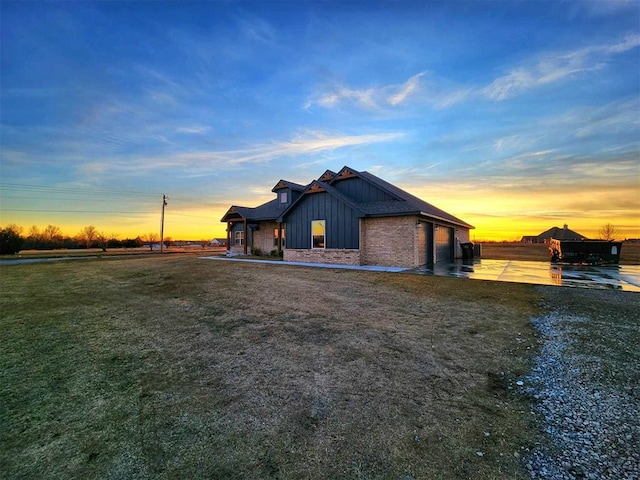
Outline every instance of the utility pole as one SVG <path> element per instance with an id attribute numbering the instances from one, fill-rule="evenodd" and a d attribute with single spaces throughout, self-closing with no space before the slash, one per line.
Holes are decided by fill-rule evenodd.
<path id="1" fill-rule="evenodd" d="M 164 238 L 164 223 L 165 207 L 167 204 L 168 197 L 167 197 L 163 193 L 162 208 L 161 218 L 160 247 L 160 252 L 162 253 L 163 252 L 164 242 L 163 244 Z"/>

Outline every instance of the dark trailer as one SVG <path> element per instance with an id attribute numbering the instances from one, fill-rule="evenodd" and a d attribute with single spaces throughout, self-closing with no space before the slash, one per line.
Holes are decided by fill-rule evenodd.
<path id="1" fill-rule="evenodd" d="M 622 242 L 602 240 L 560 240 L 551 238 L 549 246 L 549 251 L 552 262 L 576 264 L 619 264 Z"/>

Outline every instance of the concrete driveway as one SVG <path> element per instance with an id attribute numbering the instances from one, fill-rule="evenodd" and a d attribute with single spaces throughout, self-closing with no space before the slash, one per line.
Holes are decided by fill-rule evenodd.
<path id="1" fill-rule="evenodd" d="M 562 265 L 543 262 L 474 259 L 473 261 L 459 262 L 446 265 L 437 265 L 433 269 L 422 268 L 413 271 L 417 273 L 440 276 L 448 276 L 497 281 L 602 289 L 614 289 L 628 291 L 640 292 L 640 266 L 630 266 L 626 265 L 614 266 Z"/>
<path id="2" fill-rule="evenodd" d="M 546 262 L 496 260 L 477 259 L 467 262 L 460 261 L 450 264 L 438 265 L 434 268 L 421 267 L 417 269 L 411 269 L 399 267 L 365 266 L 356 266 L 329 264 L 324 264 L 246 259 L 212 256 L 202 258 L 225 261 L 233 261 L 263 263 L 269 263 L 279 265 L 294 265 L 306 267 L 315 267 L 349 269 L 399 273 L 407 273 L 499 281 L 603 289 L 613 289 L 640 292 L 640 266 L 612 266 L 606 267 L 586 266 L 557 265 Z"/>

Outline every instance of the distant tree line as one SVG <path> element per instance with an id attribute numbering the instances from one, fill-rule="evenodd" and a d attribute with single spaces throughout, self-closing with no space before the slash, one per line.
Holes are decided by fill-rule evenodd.
<path id="1" fill-rule="evenodd" d="M 118 239 L 116 234 L 108 234 L 98 230 L 92 225 L 84 227 L 79 233 L 72 237 L 63 234 L 60 228 L 54 225 L 48 225 L 42 230 L 34 224 L 25 234 L 23 227 L 13 224 L 9 224 L 0 230 L 0 254 L 14 254 L 22 250 L 35 249 L 39 250 L 58 249 L 79 249 L 100 248 L 105 251 L 110 248 L 137 248 L 149 243 L 151 249 L 159 240 L 159 235 L 152 233 L 134 238 Z M 165 239 L 165 245 L 169 247 L 170 239 Z"/>

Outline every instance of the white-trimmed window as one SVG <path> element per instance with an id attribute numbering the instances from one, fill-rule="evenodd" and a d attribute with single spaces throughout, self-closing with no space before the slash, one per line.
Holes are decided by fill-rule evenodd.
<path id="1" fill-rule="evenodd" d="M 287 203 L 288 199 L 287 191 L 283 191 L 279 193 L 280 203 L 283 203 L 281 204 Z"/>
<path id="2" fill-rule="evenodd" d="M 273 240 L 273 246 L 276 247 L 278 246 L 279 229 L 275 227 L 274 231 Z M 285 227 L 283 226 L 280 231 L 282 236 L 281 241 L 281 248 L 285 248 L 285 238 L 286 240 L 285 231 Z"/>
<path id="3" fill-rule="evenodd" d="M 325 231 L 326 231 L 325 227 L 326 225 L 325 220 L 315 220 L 311 222 L 312 238 L 312 248 L 316 249 L 320 249 L 325 248 Z"/>
<path id="4" fill-rule="evenodd" d="M 235 234 L 235 244 L 236 246 L 240 246 L 244 245 L 244 232 L 242 231 L 236 231 Z"/>

